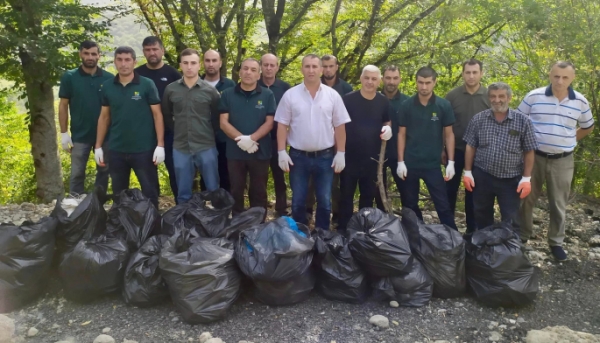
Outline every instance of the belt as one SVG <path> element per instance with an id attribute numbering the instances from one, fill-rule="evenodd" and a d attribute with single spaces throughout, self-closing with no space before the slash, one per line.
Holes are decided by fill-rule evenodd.
<path id="1" fill-rule="evenodd" d="M 304 151 L 296 149 L 292 147 L 290 147 L 290 152 L 293 151 L 297 153 L 299 153 L 308 157 L 311 157 L 316 158 L 328 153 L 333 153 L 333 147 L 317 151 Z"/>
<path id="2" fill-rule="evenodd" d="M 557 159 L 571 155 L 574 152 L 572 151 L 560 153 L 556 153 L 552 154 L 537 150 L 534 153 L 545 158 L 550 159 Z"/>

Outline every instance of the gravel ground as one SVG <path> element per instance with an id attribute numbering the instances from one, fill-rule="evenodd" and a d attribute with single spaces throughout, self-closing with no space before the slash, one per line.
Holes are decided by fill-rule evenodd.
<path id="1" fill-rule="evenodd" d="M 542 202 L 535 214 L 538 236 L 530 242 L 531 257 L 541 275 L 540 282 L 541 290 L 535 303 L 523 309 L 493 309 L 482 306 L 469 297 L 446 300 L 433 299 L 428 306 L 421 308 L 392 308 L 386 303 L 370 301 L 360 305 L 354 305 L 329 301 L 314 293 L 303 303 L 286 307 L 268 307 L 254 300 L 250 294 L 244 294 L 232 308 L 226 320 L 207 325 L 190 325 L 181 321 L 173 305 L 169 303 L 146 309 L 127 306 L 117 294 L 88 304 L 78 304 L 63 299 L 61 286 L 55 274 L 50 277 L 46 294 L 30 306 L 8 314 L 15 321 L 17 337 L 16 342 L 91 342 L 104 331 L 118 342 L 136 341 L 140 343 L 198 342 L 201 333 L 207 332 L 227 343 L 250 342 L 259 343 L 337 342 L 335 343 L 394 342 L 491 342 L 523 342 L 528 330 L 560 325 L 567 326 L 573 330 L 600 334 L 600 248 L 596 247 L 600 225 L 600 205 L 581 201 L 570 207 L 568 214 L 569 224 L 568 230 L 569 242 L 565 246 L 570 254 L 570 260 L 563 263 L 557 263 L 547 258 L 549 251 L 542 239 L 547 222 L 546 205 Z M 51 206 L 25 204 L 0 207 L 0 221 L 34 218 L 45 214 Z M 390 329 L 380 329 L 370 324 L 368 319 L 373 315 L 385 315 L 390 321 Z M 34 337 L 26 337 L 32 326 L 39 330 Z M 435 221 L 435 212 L 426 212 L 427 220 Z M 465 223 L 458 213 L 459 226 Z"/>

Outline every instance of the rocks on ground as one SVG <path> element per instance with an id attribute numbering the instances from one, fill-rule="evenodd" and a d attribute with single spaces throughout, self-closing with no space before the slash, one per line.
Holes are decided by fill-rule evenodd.
<path id="1" fill-rule="evenodd" d="M 93 342 L 94 343 L 115 343 L 115 339 L 114 338 L 110 336 L 105 334 L 102 334 L 95 338 Z"/>
<path id="2" fill-rule="evenodd" d="M 385 329 L 389 328 L 389 320 L 387 317 L 380 315 L 374 315 L 369 319 L 369 323 L 370 323 L 380 328 Z"/>
<path id="3" fill-rule="evenodd" d="M 13 337 L 15 330 L 15 325 L 13 319 L 7 316 L 0 314 L 0 343 L 12 343 L 13 341 Z"/>
<path id="4" fill-rule="evenodd" d="M 565 326 L 556 326 L 554 327 L 547 327 L 541 330 L 532 330 L 527 333 L 526 339 L 526 343 L 600 343 L 600 335 L 595 335 L 588 333 L 574 331 Z"/>

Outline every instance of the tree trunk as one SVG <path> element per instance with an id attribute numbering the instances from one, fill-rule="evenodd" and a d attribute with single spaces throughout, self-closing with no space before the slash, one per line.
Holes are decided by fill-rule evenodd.
<path id="1" fill-rule="evenodd" d="M 55 121 L 54 98 L 52 85 L 41 76 L 39 72 L 50 68 L 43 63 L 35 61 L 26 53 L 21 53 L 22 68 L 25 81 L 30 117 L 29 129 L 37 188 L 36 195 L 45 204 L 64 194 L 64 189 L 61 166 L 58 154 L 57 134 Z"/>

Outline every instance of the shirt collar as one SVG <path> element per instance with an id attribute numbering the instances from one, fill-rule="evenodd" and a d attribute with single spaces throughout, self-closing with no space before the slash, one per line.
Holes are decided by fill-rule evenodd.
<path id="1" fill-rule="evenodd" d="M 78 69 L 79 72 L 81 76 L 90 76 L 90 74 L 89 74 L 84 71 L 82 66 L 80 65 Z M 102 76 L 103 74 L 103 70 L 97 66 L 95 74 L 92 75 L 94 76 Z"/>
<path id="2" fill-rule="evenodd" d="M 217 81 L 217 86 L 222 84 L 224 83 L 224 79 L 222 75 L 221 74 L 218 83 Z M 206 74 L 202 74 L 200 77 L 200 79 L 205 80 Z"/>
<path id="3" fill-rule="evenodd" d="M 336 73 L 334 85 L 336 85 L 340 83 L 341 81 L 340 77 Z M 322 84 L 326 84 L 324 76 L 321 76 L 321 82 Z"/>
<path id="4" fill-rule="evenodd" d="M 199 77 L 196 82 L 195 84 L 199 86 L 200 86 L 203 84 L 201 83 L 206 81 L 203 81 L 201 77 Z M 187 87 L 188 86 L 184 83 L 184 79 L 183 77 L 176 81 L 178 82 L 178 83 L 183 85 Z"/>
<path id="5" fill-rule="evenodd" d="M 436 97 L 435 92 L 432 92 L 432 94 L 429 100 L 428 101 L 428 105 L 432 105 L 436 103 Z M 418 94 L 417 93 L 414 97 L 414 104 L 417 105 L 421 105 Z"/>
<path id="6" fill-rule="evenodd" d="M 266 85 L 263 80 L 262 76 L 261 74 L 261 78 L 258 80 L 258 84 L 263 87 L 281 87 L 281 85 L 282 81 L 276 77 L 274 83 L 270 86 L 266 86 Z"/>
<path id="7" fill-rule="evenodd" d="M 395 94 L 390 100 L 397 100 L 401 98 L 402 94 L 400 91 L 401 90 L 397 90 Z M 379 93 L 383 95 L 387 98 L 387 95 L 382 91 Z"/>
<path id="8" fill-rule="evenodd" d="M 259 95 L 262 91 L 262 87 L 257 83 L 256 87 L 252 92 L 252 94 L 259 93 Z M 241 83 L 238 83 L 235 87 L 235 92 L 236 92 L 240 93 L 245 92 L 241 87 Z"/>
<path id="9" fill-rule="evenodd" d="M 139 84 L 140 82 L 140 78 L 138 73 L 134 71 L 134 76 L 131 82 L 129 83 L 135 84 Z M 119 74 L 117 73 L 114 78 L 113 83 L 120 83 L 119 78 Z"/>
<path id="10" fill-rule="evenodd" d="M 515 118 L 515 112 L 514 110 L 509 108 L 508 112 L 507 119 L 514 120 Z M 495 118 L 492 109 L 487 109 L 487 116 L 495 120 Z"/>
<path id="11" fill-rule="evenodd" d="M 575 100 L 576 98 L 576 96 L 574 90 L 569 85 L 568 90 L 568 98 L 571 100 Z M 545 94 L 547 97 L 553 96 L 552 87 L 550 84 L 546 89 Z"/>
<path id="12" fill-rule="evenodd" d="M 486 91 L 485 87 L 480 83 L 480 87 L 479 88 L 473 95 L 477 94 L 478 95 L 484 95 Z M 470 94 L 467 90 L 466 85 L 467 84 L 463 84 L 462 89 L 464 94 Z"/>

